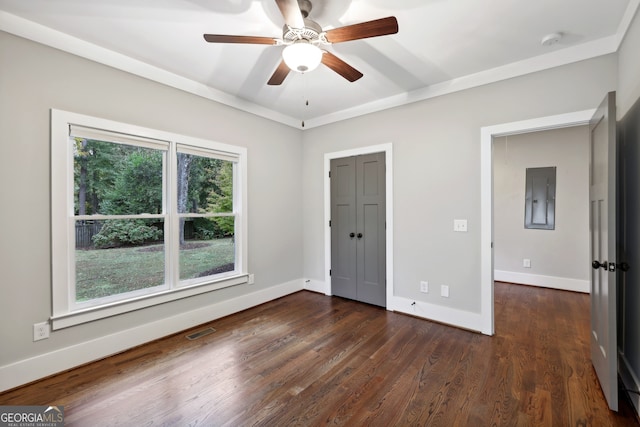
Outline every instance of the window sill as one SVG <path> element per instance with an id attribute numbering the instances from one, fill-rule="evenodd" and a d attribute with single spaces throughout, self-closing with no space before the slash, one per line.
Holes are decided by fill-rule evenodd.
<path id="1" fill-rule="evenodd" d="M 248 274 L 244 273 L 235 276 L 227 277 L 203 284 L 194 285 L 165 291 L 104 305 L 53 316 L 51 318 L 52 329 L 57 330 L 97 320 L 122 314 L 165 303 L 209 292 L 228 287 L 248 283 Z"/>

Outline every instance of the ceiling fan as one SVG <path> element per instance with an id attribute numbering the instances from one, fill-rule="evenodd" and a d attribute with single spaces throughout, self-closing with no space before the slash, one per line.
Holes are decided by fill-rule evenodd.
<path id="1" fill-rule="evenodd" d="M 351 82 L 358 80 L 363 74 L 335 55 L 320 47 L 337 43 L 398 33 L 397 19 L 393 16 L 323 31 L 322 27 L 308 17 L 312 7 L 310 0 L 275 0 L 285 20 L 282 38 L 211 34 L 204 34 L 204 38 L 207 42 L 216 43 L 232 43 L 273 45 L 286 46 L 282 54 L 283 58 L 267 84 L 272 85 L 281 85 L 291 70 L 303 73 L 313 70 L 321 63 Z"/>

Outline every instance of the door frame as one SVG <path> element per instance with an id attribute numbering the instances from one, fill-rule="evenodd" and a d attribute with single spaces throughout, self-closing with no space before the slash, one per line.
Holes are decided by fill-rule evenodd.
<path id="1" fill-rule="evenodd" d="M 332 295 L 330 271 L 331 267 L 331 230 L 329 224 L 331 217 L 330 180 L 329 176 L 330 168 L 330 163 L 332 159 L 383 152 L 385 155 L 385 181 L 386 239 L 386 309 L 390 311 L 392 298 L 394 294 L 393 269 L 393 166 L 392 143 L 386 143 L 377 145 L 363 147 L 324 154 L 324 240 L 325 270 L 324 293 L 329 296 Z"/>
<path id="2" fill-rule="evenodd" d="M 481 167 L 480 187 L 481 197 L 481 234 L 480 239 L 481 273 L 481 332 L 486 335 L 493 335 L 495 331 L 494 310 L 494 289 L 493 212 L 493 138 L 546 130 L 585 125 L 589 125 L 589 122 L 596 110 L 592 109 L 543 117 L 483 127 L 480 129 L 481 137 L 480 157 Z"/>

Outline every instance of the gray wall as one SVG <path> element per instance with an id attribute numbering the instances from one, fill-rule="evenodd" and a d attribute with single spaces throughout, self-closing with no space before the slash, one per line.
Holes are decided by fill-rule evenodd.
<path id="1" fill-rule="evenodd" d="M 640 229 L 637 222 L 640 216 L 640 68 L 640 16 L 637 13 L 619 51 L 619 62 L 618 117 L 623 118 L 622 122 L 623 128 L 621 152 L 622 156 L 621 160 L 623 183 L 623 223 L 618 225 L 623 227 L 623 235 L 620 242 L 623 255 L 632 267 L 619 281 L 620 305 L 618 344 L 623 355 L 621 368 L 626 387 L 631 389 L 640 390 Z M 640 395 L 629 394 L 639 414 L 640 414 Z"/>
<path id="2" fill-rule="evenodd" d="M 618 80 L 617 103 L 617 114 L 619 118 L 623 117 L 626 113 L 640 96 L 640 56 L 638 54 L 640 47 L 640 12 L 637 11 L 635 16 L 624 38 L 619 50 L 618 61 Z"/>
<path id="3" fill-rule="evenodd" d="M 57 108 L 249 147 L 249 270 L 256 274 L 256 287 L 268 288 L 303 277 L 324 282 L 323 153 L 389 142 L 394 143 L 395 295 L 467 311 L 479 313 L 480 248 L 479 131 L 483 126 L 594 108 L 607 92 L 619 86 L 619 99 L 637 99 L 640 94 L 640 63 L 635 52 L 640 51 L 640 25 L 637 17 L 619 55 L 609 55 L 387 110 L 302 132 L 156 83 L 0 32 L 0 131 L 3 154 L 0 158 L 1 241 L 0 366 L 111 334 L 252 292 L 249 286 L 239 286 L 55 332 L 48 340 L 32 343 L 32 325 L 49 317 L 51 309 L 50 268 L 49 108 Z M 450 285 L 451 297 L 445 300 L 433 293 L 420 294 L 419 280 Z M 637 322 L 625 317 L 628 345 L 638 345 L 640 338 Z M 453 218 L 468 218 L 469 233 L 452 233 Z M 640 371 L 640 356 L 633 360 L 636 376 Z M 636 311 L 640 301 L 626 301 Z"/>
<path id="4" fill-rule="evenodd" d="M 2 154 L 0 160 L 1 239 L 0 246 L 1 295 L 0 302 L 0 367 L 32 357 L 106 336 L 143 324 L 150 323 L 258 290 L 302 278 L 301 161 L 300 131 L 69 54 L 0 32 L 0 129 Z M 32 324 L 48 319 L 51 313 L 50 200 L 50 107 L 247 147 L 248 152 L 249 270 L 255 274 L 256 284 L 237 286 L 54 332 L 48 340 L 32 342 Z"/>
<path id="5" fill-rule="evenodd" d="M 590 269 L 589 256 L 589 139 L 588 126 L 573 127 L 495 138 L 493 148 L 494 184 L 494 264 L 495 270 L 582 280 L 588 282 Z M 524 221 L 526 168 L 556 166 L 556 183 L 555 230 L 524 229 Z M 531 268 L 523 268 L 523 258 L 531 259 Z"/>
<path id="6" fill-rule="evenodd" d="M 304 227 L 304 273 L 308 279 L 324 281 L 323 158 L 325 153 L 389 142 L 393 143 L 394 197 L 394 278 L 396 296 L 475 313 L 480 311 L 480 129 L 484 126 L 595 108 L 607 92 L 616 89 L 616 54 L 602 57 L 528 75 L 308 130 L 303 133 Z M 450 285 L 450 299 L 441 298 L 438 292 L 419 293 L 419 280 L 427 280 L 431 283 Z M 454 219 L 468 218 L 468 233 L 452 232 Z"/>

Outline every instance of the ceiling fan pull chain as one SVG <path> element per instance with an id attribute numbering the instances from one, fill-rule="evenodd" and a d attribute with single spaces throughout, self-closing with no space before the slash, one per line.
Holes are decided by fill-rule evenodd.
<path id="1" fill-rule="evenodd" d="M 307 80 L 306 73 L 302 73 L 303 88 L 302 99 L 304 100 L 305 106 L 305 107 L 309 108 L 309 101 L 307 95 Z M 307 110 L 306 108 L 303 108 L 303 117 L 301 125 L 303 129 L 305 126 L 305 122 L 303 118 L 308 117 Z"/>

